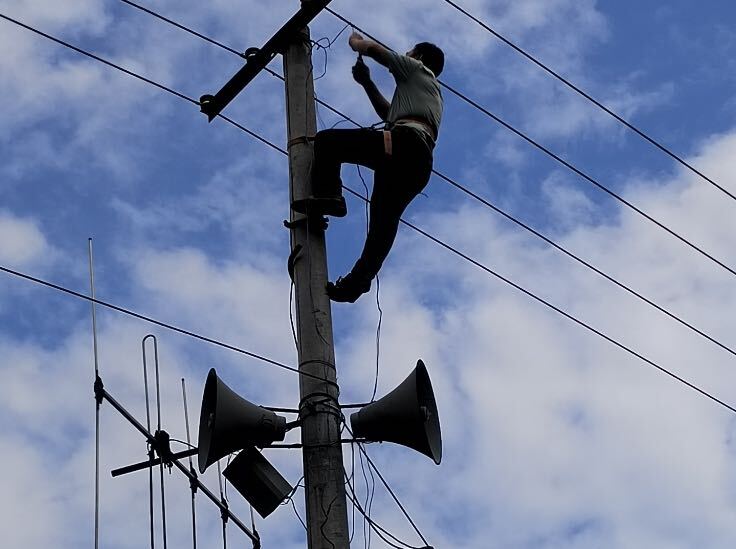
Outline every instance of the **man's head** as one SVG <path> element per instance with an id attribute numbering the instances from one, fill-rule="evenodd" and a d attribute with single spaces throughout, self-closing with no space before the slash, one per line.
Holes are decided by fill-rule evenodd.
<path id="1" fill-rule="evenodd" d="M 422 63 L 434 73 L 435 77 L 438 77 L 442 71 L 444 66 L 444 53 L 439 47 L 434 44 L 427 42 L 423 42 L 415 45 L 413 49 L 407 53 L 408 56 L 421 61 Z"/>

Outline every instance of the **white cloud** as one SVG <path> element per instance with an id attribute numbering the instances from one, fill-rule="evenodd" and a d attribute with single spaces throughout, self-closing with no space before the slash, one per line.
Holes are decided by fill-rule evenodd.
<path id="1" fill-rule="evenodd" d="M 22 268 L 48 262 L 53 256 L 55 252 L 49 244 L 35 220 L 17 217 L 6 211 L 0 211 L 0 264 Z"/>
<path id="2" fill-rule="evenodd" d="M 83 26 L 86 32 L 91 32 L 98 35 L 105 31 L 110 22 L 104 4 L 90 0 L 57 0 L 52 3 L 42 3 L 26 0 L 7 0 L 3 3 L 6 15 L 19 19 L 23 19 L 47 26 L 50 31 Z"/>
<path id="3" fill-rule="evenodd" d="M 434 547 L 652 547 L 731 547 L 736 539 L 733 422 L 727 411 L 645 364 L 403 229 L 382 276 L 383 321 L 379 397 L 401 382 L 421 356 L 431 371 L 444 432 L 445 458 L 440 469 L 411 451 L 386 444 L 368 448 Z M 285 168 L 271 169 L 269 157 L 228 150 L 212 177 L 184 181 L 178 190 L 142 198 L 123 191 L 104 196 L 126 215 L 123 226 L 106 219 L 120 239 L 108 254 L 101 254 L 98 283 L 109 286 L 112 297 L 154 317 L 294 365 L 295 355 L 289 321 L 285 234 L 279 225 L 285 189 L 271 189 L 271 180 L 285 181 Z M 20 505 L 8 498 L 0 513 L 7 521 L 6 543 L 30 548 L 89 546 L 92 528 L 93 416 L 90 320 L 44 309 L 44 318 L 64 328 L 65 338 L 50 342 L 37 333 L 1 339 L 4 362 L 0 398 L 3 466 L 8 494 L 28 494 Z M 20 37 L 15 55 L 3 60 L 9 94 L 27 86 L 18 109 L 2 112 L 24 143 L 46 150 L 41 159 L 28 151 L 10 172 L 22 175 L 43 159 L 63 168 L 88 153 L 103 156 L 104 174 L 129 175 L 139 169 L 154 185 L 179 157 L 162 153 L 155 170 L 130 161 L 143 150 L 160 152 L 157 124 L 176 148 L 188 132 L 169 126 L 168 105 L 150 109 L 156 92 Z M 736 402 L 731 357 L 476 206 L 439 208 L 419 222 L 453 244 L 728 402 Z M 602 223 L 592 215 L 592 203 L 551 174 L 543 194 L 564 245 L 726 342 L 732 340 L 733 278 L 630 214 Z M 108 390 L 142 420 L 140 340 L 151 329 L 159 336 L 165 429 L 184 439 L 179 379 L 187 378 L 193 424 L 205 371 L 214 365 L 228 385 L 258 404 L 296 406 L 297 377 L 248 358 L 99 309 L 101 370 Z M 98 4 L 80 3 L 40 12 L 34 3 L 22 4 L 34 22 L 87 39 L 119 31 L 103 45 L 123 63 L 194 91 L 218 83 L 239 61 L 212 61 L 197 42 L 165 46 L 171 35 L 129 11 L 111 26 Z M 466 5 L 484 18 L 494 17 L 519 40 L 540 44 L 543 56 L 574 74 L 584 66 L 586 50 L 607 28 L 594 2 L 476 2 Z M 683 171 L 661 181 L 635 181 L 626 187 L 626 196 L 734 264 L 732 202 Z M 103 406 L 103 546 L 138 547 L 146 543 L 147 483 L 145 473 L 110 480 L 109 469 L 143 459 L 146 445 L 109 406 Z M 502 56 L 490 37 L 460 18 L 449 20 L 447 7 L 428 10 L 423 3 L 381 3 L 355 20 L 399 45 L 447 33 L 451 60 L 477 67 L 479 59 Z M 373 386 L 376 309 L 371 295 L 352 305 L 334 305 L 338 367 L 344 403 L 366 400 Z M 295 8 L 291 3 L 254 11 L 249 3 L 219 2 L 201 19 L 201 4 L 175 5 L 184 21 L 201 23 L 215 35 L 256 46 Z M 0 214 L 0 256 L 24 266 L 54 255 L 38 221 Z M 499 80 L 487 93 L 520 89 L 519 102 L 538 96 L 540 105 L 556 104 L 568 123 L 561 134 L 593 123 L 551 92 L 536 92 L 539 76 L 510 68 L 488 73 Z M 234 112 L 282 136 L 281 95 L 264 81 L 231 106 Z M 736 136 L 715 136 L 692 161 L 705 172 L 730 185 Z M 184 479 L 167 475 L 172 547 L 188 544 L 189 495 Z M 259 524 L 266 546 L 303 547 L 303 531 L 287 507 Z M 352 54 L 336 46 L 323 92 L 357 107 L 360 90 L 345 91 Z M 409 540 L 414 536 L 389 499 L 379 490 L 373 516 Z M 200 497 L 201 539 L 219 547 L 218 513 Z M 268 457 L 295 483 L 302 465 L 297 452 L 271 451 Z M 220 253 L 208 238 L 213 227 L 238 243 L 238 251 Z M 647 107 L 652 97 L 628 96 L 623 85 L 624 111 Z M 524 155 L 510 146 L 499 153 L 509 166 L 520 165 Z M 79 194 L 108 183 L 79 178 Z M 232 493 L 233 508 L 248 522 L 248 508 Z M 73 129 L 59 131 L 37 126 L 50 120 Z M 20 188 L 16 174 L 3 187 Z M 230 138 L 211 134 L 219 146 Z"/>
<path id="4" fill-rule="evenodd" d="M 528 547 L 545 540 L 544 547 L 653 547 L 730 546 L 736 535 L 727 525 L 734 515 L 732 423 L 729 412 L 606 342 L 470 266 L 450 260 L 444 251 L 431 252 L 416 236 L 404 235 L 385 278 L 425 300 L 439 291 L 455 292 L 457 301 L 445 300 L 431 332 L 420 336 L 423 324 L 402 317 L 403 305 L 388 311 L 400 343 L 386 337 L 382 356 L 401 355 L 407 341 L 421 341 L 414 353 L 437 354 L 437 361 L 428 361 L 439 396 L 444 431 L 450 434 L 443 471 L 451 475 L 449 494 L 423 509 L 439 522 L 447 508 L 442 503 L 458 499 L 473 516 L 489 517 L 488 523 L 473 522 L 464 547 L 486 547 L 490 538 L 500 547 Z M 434 233 L 453 237 L 453 243 L 483 262 L 677 373 L 731 403 L 736 395 L 729 385 L 731 357 L 654 311 L 556 254 L 511 237 L 488 218 L 489 212 L 466 207 L 459 212 L 435 216 L 430 224 Z M 600 225 L 583 217 L 561 242 L 608 272 L 621 276 L 644 294 L 727 342 L 728 313 L 736 299 L 731 278 L 628 215 L 615 225 Z M 700 182 L 683 174 L 663 184 L 630 190 L 630 199 L 701 227 L 702 239 L 717 246 L 731 225 L 725 212 L 734 205 Z M 696 164 L 716 178 L 728 165 L 734 151 L 732 135 L 713 141 Z M 353 339 L 365 347 L 372 334 L 369 325 Z M 423 488 L 407 488 L 419 500 Z M 698 523 L 698 529 L 680 529 L 680 525 Z M 402 302 L 389 294 L 383 302 Z M 401 367 L 386 360 L 384 369 Z"/>
<path id="5" fill-rule="evenodd" d="M 445 460 L 439 469 L 411 451 L 386 445 L 368 448 L 432 544 L 443 547 L 461 540 L 464 547 L 523 547 L 729 547 L 735 539 L 731 416 L 706 399 L 510 289 L 491 280 L 404 231 L 383 275 L 382 300 L 384 311 L 379 397 L 403 380 L 420 356 L 428 364 L 438 400 L 445 439 Z M 425 218 L 434 233 L 453 236 L 463 249 L 722 398 L 733 402 L 729 357 L 549 251 L 500 225 L 484 210 L 470 207 Z M 277 261 L 218 263 L 195 249 L 137 251 L 129 266 L 140 289 L 135 301 L 155 315 L 290 362 L 293 351 L 288 323 L 287 280 Z M 79 334 L 59 349 L 44 352 L 6 340 L 3 353 L 16 365 L 3 384 L 5 417 L 17 418 L 12 431 L 25 464 L 11 485 L 30 489 L 37 482 L 50 482 L 56 491 L 63 482 L 29 474 L 42 464 L 42 447 L 71 448 L 63 433 L 82 431 L 80 446 L 58 462 L 67 479 L 87 488 L 74 496 L 72 522 L 90 527 L 91 363 L 88 329 L 80 326 Z M 640 290 L 700 322 L 726 326 L 735 298 L 731 282 L 693 258 L 677 261 L 683 251 L 626 215 L 615 225 L 597 225 L 582 215 L 561 240 L 608 269 L 626 273 Z M 164 373 L 165 424 L 182 438 L 178 378 L 187 376 L 191 395 L 197 395 L 206 367 L 215 365 L 225 381 L 252 401 L 284 405 L 296 398 L 295 380 L 265 366 L 244 366 L 245 359 L 162 333 L 159 350 Z M 373 378 L 375 311 L 370 297 L 353 306 L 334 305 L 346 331 L 339 328 L 338 364 L 345 402 L 368 398 Z M 101 320 L 101 363 L 107 388 L 142 419 L 139 344 L 146 327 L 105 312 Z M 106 480 L 103 489 L 105 540 L 117 535 L 132 523 L 146 524 L 144 478 Z M 669 205 L 670 211 L 705 216 L 722 203 L 706 188 L 682 175 L 645 192 L 632 187 L 632 198 Z M 143 444 L 108 407 L 104 409 L 104 470 L 139 459 Z M 284 508 L 262 526 L 264 537 L 286 547 L 302 543 L 294 517 Z M 706 146 L 697 164 L 716 175 L 732 155 L 734 138 L 725 135 Z M 57 500 L 36 502 L 48 515 L 48 530 L 11 534 L 28 546 L 43 542 L 65 515 Z M 186 486 L 172 478 L 170 520 L 185 544 L 187 508 Z M 373 517 L 410 540 L 412 532 L 380 491 Z M 296 455 L 279 454 L 272 457 L 294 482 L 300 467 Z M 706 237 L 720 235 L 720 224 L 711 217 Z M 120 546 L 142 544 L 146 530 L 140 532 Z M 38 386 L 56 388 L 37 403 Z M 438 304 L 429 302 L 439 291 L 449 294 Z M 210 516 L 208 528 L 216 540 L 217 522 Z M 14 521 L 21 525 L 28 515 L 20 508 Z M 690 291 L 670 299 L 671 290 L 685 287 Z M 197 399 L 190 399 L 190 414 L 196 418 Z M 88 539 L 80 533 L 65 539 Z M 580 201 L 571 195 L 563 203 Z"/>

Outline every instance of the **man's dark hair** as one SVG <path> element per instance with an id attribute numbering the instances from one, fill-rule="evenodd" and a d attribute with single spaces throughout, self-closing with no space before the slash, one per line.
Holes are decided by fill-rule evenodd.
<path id="1" fill-rule="evenodd" d="M 414 49 L 416 54 L 421 58 L 422 63 L 434 73 L 435 77 L 438 77 L 442 71 L 444 66 L 444 53 L 439 47 L 432 43 L 427 42 L 423 42 L 415 45 Z"/>

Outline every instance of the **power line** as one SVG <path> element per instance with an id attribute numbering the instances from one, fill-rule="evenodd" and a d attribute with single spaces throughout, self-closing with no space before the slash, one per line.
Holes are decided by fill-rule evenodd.
<path id="1" fill-rule="evenodd" d="M 451 0 L 443 0 L 497 38 L 574 91 L 586 99 L 631 130 L 695 174 L 721 191 L 732 199 L 736 200 L 736 196 L 694 167 L 667 147 L 640 129 L 606 106 L 576 85 L 511 41 L 492 28 L 486 23 Z"/>
<path id="2" fill-rule="evenodd" d="M 440 85 L 473 107 L 518 136 L 602 191 L 626 206 L 702 255 L 718 265 L 736 277 L 736 270 L 721 261 L 647 213 L 623 197 L 554 152 L 507 122 L 452 86 L 438 79 Z M 379 40 L 327 6 L 325 10 L 332 14 L 342 21 L 350 24 L 356 29 L 378 43 L 388 47 Z"/>
<path id="3" fill-rule="evenodd" d="M 224 44 L 205 35 L 183 25 L 152 10 L 130 0 L 119 0 L 129 5 L 147 13 L 178 28 L 194 35 L 204 40 L 241 57 L 245 58 L 244 53 L 236 50 Z"/>
<path id="4" fill-rule="evenodd" d="M 50 35 L 26 24 L 0 13 L 0 18 L 4 19 L 41 36 L 75 51 L 76 52 L 97 61 L 137 79 L 154 86 L 190 103 L 199 106 L 200 102 L 167 86 L 155 81 L 107 60 L 88 51 L 73 45 L 65 41 Z M 245 127 L 224 115 L 219 115 L 219 117 L 265 144 L 280 151 L 280 149 L 271 143 Z"/>
<path id="5" fill-rule="evenodd" d="M 119 0 L 125 3 L 173 26 L 235 55 L 244 59 L 246 58 L 245 53 L 237 50 L 215 39 L 167 17 L 159 13 L 134 2 L 130 0 Z M 360 125 L 347 115 L 338 111 L 325 102 L 316 97 L 316 102 L 342 117 L 346 120 L 358 126 Z M 284 77 L 266 66 L 263 70 L 284 82 Z"/>
<path id="6" fill-rule="evenodd" d="M 672 319 L 736 357 L 736 351 L 660 305 L 588 262 L 522 221 L 505 211 L 445 174 L 433 169 L 432 172 L 447 183 L 534 235 L 579 263 Z M 236 55 L 243 57 L 237 50 L 153 11 L 128 0 L 120 0 L 172 25 Z M 337 115 L 352 123 L 357 127 L 362 127 L 359 123 L 329 104 L 317 98 L 317 102 L 324 106 Z M 283 81 L 283 76 L 267 68 L 266 69 L 269 73 Z"/>
<path id="7" fill-rule="evenodd" d="M 99 58 L 93 57 L 94 58 L 116 68 L 133 76 L 140 78 L 145 81 L 154 85 L 171 93 L 196 104 L 199 103 L 195 101 L 164 86 L 162 86 L 152 81 L 150 81 L 126 70 L 116 66 L 110 63 L 107 63 L 103 60 Z M 443 246 L 460 255 L 467 260 L 472 261 L 475 265 L 483 267 L 478 263 L 454 249 L 445 244 L 439 240 L 433 237 L 427 233 L 407 222 L 402 220 L 405 224 L 427 237 L 431 239 L 435 242 Z M 265 144 L 285 154 L 285 151 L 276 146 L 257 135 L 246 128 L 223 116 L 222 118 L 229 122 L 250 135 L 255 138 L 259 140 Z M 708 396 L 713 399 L 730 409 L 732 411 L 736 411 L 732 408 L 726 404 L 713 397 L 702 391 L 696 387 L 683 380 L 671 374 L 674 378 L 697 390 L 706 396 Z M 369 461 L 372 466 L 393 496 L 395 496 L 386 482 L 383 478 L 378 470 L 375 466 L 370 459 L 366 453 L 365 456 Z M 522 290 L 529 295 L 538 299 L 532 294 L 526 291 L 522 288 L 492 272 L 485 269 L 492 274 L 511 284 L 518 289 Z M 598 332 L 593 329 L 594 332 L 602 336 L 612 343 L 616 344 L 622 348 L 631 352 L 633 352 L 611 339 L 607 337 L 602 333 Z M 93 300 L 95 302 L 101 305 L 112 308 L 117 310 L 121 310 L 121 309 L 101 301 Z M 188 335 L 194 335 L 185 331 L 184 331 L 173 328 L 164 324 L 153 321 L 155 323 L 167 328 L 172 329 L 179 331 Z M 552 306 L 553 309 L 576 321 L 576 322 L 581 323 L 569 315 L 558 309 Z M 251 356 L 264 360 L 263 357 L 259 357 L 250 353 L 246 351 L 240 351 Z M 657 365 L 653 363 L 640 355 L 636 355 L 640 358 L 651 364 L 651 365 L 655 366 Z M 141 315 L 134 314 L 132 315 L 145 320 L 152 321 L 146 318 Z M 198 337 L 212 343 L 218 344 L 216 341 L 206 338 Z M 228 348 L 233 350 L 237 350 L 239 349 L 226 345 L 222 345 Z M 405 510 L 398 500 L 397 501 L 402 510 L 406 514 Z M 15 22 L 15 21 L 0 14 L 0 16 L 5 18 L 11 21 Z M 268 359 L 264 359 L 268 362 L 275 364 L 275 362 Z M 369 516 L 368 519 L 372 526 L 374 525 Z M 72 48 L 82 53 L 86 53 L 73 47 Z M 734 352 L 722 345 L 721 346 L 733 353 Z M 669 374 L 665 369 L 659 368 L 662 371 Z M 22 24 L 20 25 L 30 29 L 28 30 L 34 30 Z M 3 268 L 1 269 L 7 272 L 11 272 L 8 270 Z M 542 300 L 541 300 L 545 305 L 551 306 Z M 424 539 L 420 531 L 419 534 L 424 541 Z M 582 323 L 583 326 L 590 329 L 589 327 Z M 287 369 L 291 369 L 298 372 L 298 371 L 291 368 L 287 367 Z M 411 521 L 411 519 L 407 514 L 407 518 Z M 42 34 L 44 37 L 45 35 L 48 39 L 48 35 Z M 348 189 L 346 189 L 350 192 L 355 192 Z M 452 183 L 453 182 L 448 179 L 448 182 Z M 77 296 L 82 297 L 86 298 L 86 296 Z M 67 45 L 62 42 L 58 42 Z M 52 284 L 51 287 L 55 287 Z M 414 525 L 413 522 L 412 520 L 412 525 Z M 73 291 L 69 293 L 74 293 Z M 127 1 L 123 0 L 121 1 Z"/>
<path id="8" fill-rule="evenodd" d="M 727 409 L 736 413 L 736 409 L 727 403 L 672 372 L 595 328 L 580 320 L 576 317 L 507 278 L 497 273 L 485 265 L 407 221 L 401 219 L 402 223 L 444 248 L 542 304 L 625 351 Z M 222 342 L 197 334 L 100 300 L 95 300 L 95 303 L 160 326 L 234 351 L 300 374 L 315 377 L 284 364 Z M 91 297 L 74 291 L 8 268 L 0 266 L 1 271 L 44 285 L 91 302 Z M 288 152 L 241 125 L 236 126 L 284 155 Z M 369 200 L 350 188 L 344 187 L 346 191 L 365 201 Z"/>
<path id="9" fill-rule="evenodd" d="M 0 13 L 0 18 L 4 19 L 41 36 L 75 51 L 79 53 L 133 77 L 154 86 L 180 98 L 198 105 L 197 101 L 166 86 L 138 74 L 96 55 L 37 29 L 10 17 Z"/>
<path id="10" fill-rule="evenodd" d="M 292 372 L 324 381 L 324 379 L 298 370 L 298 369 L 269 358 L 235 346 L 197 333 L 134 311 L 99 299 L 94 298 L 76 291 L 4 266 L 0 266 L 0 271 L 58 291 L 99 305 L 129 316 L 166 329 L 175 332 L 218 346 Z"/>

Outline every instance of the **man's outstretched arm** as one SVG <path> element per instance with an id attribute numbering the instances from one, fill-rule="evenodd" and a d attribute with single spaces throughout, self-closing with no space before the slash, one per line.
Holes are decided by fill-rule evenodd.
<path id="1" fill-rule="evenodd" d="M 367 65 L 363 62 L 362 57 L 359 57 L 357 62 L 353 67 L 352 71 L 354 79 L 363 87 L 374 109 L 380 118 L 385 121 L 387 119 L 390 106 L 390 104 L 382 94 L 370 77 L 370 71 Z"/>
<path id="2" fill-rule="evenodd" d="M 384 66 L 388 66 L 390 55 L 390 51 L 380 44 L 372 40 L 364 39 L 358 32 L 352 32 L 348 42 L 350 47 L 359 54 L 368 56 Z"/>

